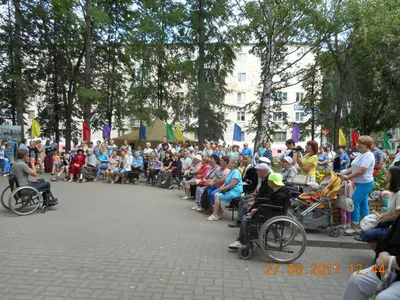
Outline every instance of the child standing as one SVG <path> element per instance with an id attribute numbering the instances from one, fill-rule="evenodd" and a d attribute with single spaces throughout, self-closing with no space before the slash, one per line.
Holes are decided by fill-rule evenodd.
<path id="1" fill-rule="evenodd" d="M 148 178 L 147 182 L 151 182 L 149 181 L 151 180 L 153 187 L 155 184 L 155 178 L 158 174 L 160 171 L 162 166 L 162 162 L 160 161 L 159 160 L 157 156 L 155 156 L 152 161 L 149 161 L 148 170 Z"/>
<path id="2" fill-rule="evenodd" d="M 54 152 L 52 160 L 53 160 L 53 167 L 51 175 L 54 175 L 55 172 L 59 172 L 59 171 L 61 164 L 61 160 L 58 154 L 58 152 Z"/>
<path id="3" fill-rule="evenodd" d="M 3 172 L 3 176 L 7 176 L 10 174 L 11 164 L 11 155 L 10 150 L 11 148 L 9 144 L 8 143 L 5 145 L 4 156 Z"/>

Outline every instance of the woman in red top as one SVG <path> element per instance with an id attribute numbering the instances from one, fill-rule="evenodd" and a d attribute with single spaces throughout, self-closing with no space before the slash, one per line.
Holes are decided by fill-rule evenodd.
<path id="1" fill-rule="evenodd" d="M 85 163 L 85 155 L 83 155 L 83 149 L 78 149 L 77 151 L 77 155 L 74 156 L 71 163 L 70 174 L 70 178 L 69 182 L 72 182 L 75 175 L 79 174 L 82 167 Z"/>

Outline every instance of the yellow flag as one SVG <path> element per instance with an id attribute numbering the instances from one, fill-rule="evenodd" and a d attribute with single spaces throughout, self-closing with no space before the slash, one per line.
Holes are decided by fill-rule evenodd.
<path id="1" fill-rule="evenodd" d="M 31 135 L 33 137 L 39 137 L 40 135 L 40 129 L 41 127 L 38 121 L 34 119 L 32 122 Z"/>
<path id="2" fill-rule="evenodd" d="M 184 140 L 183 136 L 182 131 L 179 124 L 176 124 L 175 129 L 175 139 L 178 140 L 182 141 Z"/>
<path id="3" fill-rule="evenodd" d="M 339 129 L 339 145 L 341 146 L 345 146 L 347 144 L 346 141 L 345 137 L 341 129 Z"/>

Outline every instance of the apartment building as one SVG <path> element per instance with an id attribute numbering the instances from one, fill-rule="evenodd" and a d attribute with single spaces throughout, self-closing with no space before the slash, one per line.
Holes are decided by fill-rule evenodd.
<path id="1" fill-rule="evenodd" d="M 243 46 L 237 56 L 233 74 L 227 78 L 228 88 L 233 92 L 225 97 L 226 104 L 238 106 L 237 109 L 228 113 L 228 118 L 231 122 L 223 136 L 227 144 L 232 144 L 234 125 L 235 123 L 241 127 L 242 131 L 242 142 L 247 141 L 251 146 L 255 138 L 255 133 L 248 133 L 247 130 L 253 116 L 244 106 L 249 103 L 258 99 L 257 93 L 262 91 L 262 86 L 260 85 L 261 63 L 261 59 L 250 53 L 252 46 Z M 305 92 L 300 83 L 300 78 L 293 78 L 290 83 L 294 84 L 279 91 L 282 102 L 281 111 L 286 113 L 288 122 L 302 123 L 310 117 L 298 103 L 305 97 Z M 270 121 L 275 123 L 278 127 L 272 138 L 273 140 L 272 149 L 275 155 L 279 155 L 285 148 L 285 141 L 291 137 L 292 129 L 285 125 L 282 115 L 274 113 Z M 307 54 L 293 67 L 298 69 L 305 67 L 313 62 L 314 58 L 313 54 Z M 295 52 L 296 48 L 290 47 L 288 52 L 294 52 L 287 58 L 291 61 L 295 61 L 304 55 L 305 49 L 301 48 Z M 242 145 L 235 140 L 235 144 Z"/>

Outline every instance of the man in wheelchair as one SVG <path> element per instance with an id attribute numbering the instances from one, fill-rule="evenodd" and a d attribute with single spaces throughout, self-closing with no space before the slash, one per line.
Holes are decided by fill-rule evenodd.
<path id="1" fill-rule="evenodd" d="M 260 163 L 254 167 L 256 171 L 259 183 L 253 193 L 241 197 L 238 208 L 238 215 L 236 221 L 232 224 L 228 224 L 228 227 L 233 228 L 240 228 L 242 219 L 248 212 L 248 208 L 253 206 L 255 198 L 268 198 L 272 192 L 268 185 L 268 178 L 271 172 L 271 170 L 266 163 Z"/>
<path id="2" fill-rule="evenodd" d="M 17 151 L 17 160 L 12 166 L 11 170 L 11 174 L 15 176 L 17 182 L 19 187 L 26 186 L 31 186 L 38 190 L 38 191 L 42 192 L 43 199 L 46 203 L 46 206 L 52 206 L 58 204 L 57 199 L 58 198 L 54 198 L 50 190 L 50 183 L 45 181 L 44 179 L 39 179 L 35 181 L 29 181 L 29 176 L 37 177 L 37 175 L 34 157 L 29 160 L 29 155 L 27 150 L 22 149 Z M 30 164 L 30 168 L 27 164 L 28 160 Z"/>
<path id="3" fill-rule="evenodd" d="M 233 243 L 228 247 L 235 250 L 246 244 L 246 239 L 245 234 L 250 231 L 250 229 L 252 222 L 262 223 L 268 221 L 264 218 L 265 210 L 270 209 L 262 207 L 262 203 L 263 204 L 273 205 L 279 207 L 279 213 L 285 214 L 289 206 L 290 202 L 290 192 L 286 189 L 282 179 L 282 175 L 278 173 L 268 175 L 268 186 L 272 191 L 267 198 L 262 197 L 256 198 L 253 204 L 249 209 L 247 215 L 243 216 L 241 224 L 239 236 L 236 242 Z"/>

